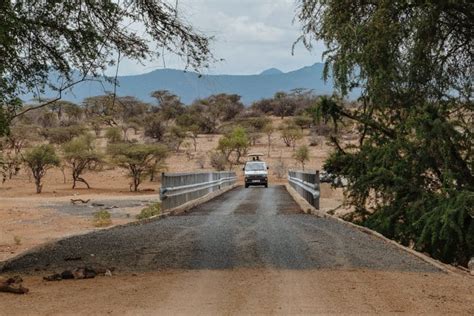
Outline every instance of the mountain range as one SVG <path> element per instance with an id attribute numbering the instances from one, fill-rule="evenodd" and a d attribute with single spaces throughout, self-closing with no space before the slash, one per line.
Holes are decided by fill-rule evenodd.
<path id="1" fill-rule="evenodd" d="M 322 78 L 324 65 L 320 63 L 285 73 L 278 69 L 272 68 L 255 75 L 204 75 L 192 72 L 170 69 L 162 69 L 143 74 L 130 76 L 118 76 L 117 96 L 133 96 L 145 102 L 152 102 L 151 92 L 158 90 L 167 90 L 181 97 L 182 101 L 186 104 L 192 103 L 195 99 L 204 98 L 212 94 L 225 93 L 237 94 L 242 96 L 242 102 L 247 105 L 259 99 L 272 97 L 277 92 L 281 91 L 288 92 L 296 88 L 312 89 L 315 94 L 333 94 L 333 88 L 332 81 L 325 82 Z M 70 91 L 63 93 L 63 99 L 77 103 L 90 96 L 102 95 L 107 91 L 113 91 L 112 83 L 106 82 L 100 83 L 92 81 L 87 81 L 78 84 Z M 44 95 L 50 99 L 57 94 L 48 89 Z"/>

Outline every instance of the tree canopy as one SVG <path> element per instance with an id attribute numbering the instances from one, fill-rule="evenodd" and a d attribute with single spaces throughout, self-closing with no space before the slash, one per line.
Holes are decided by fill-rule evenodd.
<path id="1" fill-rule="evenodd" d="M 167 51 L 181 56 L 190 67 L 197 68 L 204 67 L 212 57 L 209 50 L 209 39 L 199 33 L 177 16 L 176 8 L 164 1 L 139 0 L 116 1 L 112 0 L 94 1 L 59 1 L 7 0 L 0 3 L 0 132 L 5 133 L 10 120 L 21 112 L 18 97 L 29 92 L 38 97 L 47 85 L 58 91 L 58 99 L 61 93 L 79 81 L 101 76 L 103 70 L 125 57 L 139 61 L 158 57 L 160 52 Z M 137 24 L 142 25 L 144 31 L 137 31 Z M 51 76 L 60 78 L 51 81 Z"/>
<path id="2" fill-rule="evenodd" d="M 474 201 L 473 148 L 473 107 L 472 96 L 474 6 L 473 1 L 424 1 L 300 0 L 297 17 L 302 23 L 301 41 L 310 49 L 315 40 L 323 40 L 327 46 L 325 76 L 333 78 L 340 95 L 345 96 L 354 88 L 360 89 L 361 95 L 358 107 L 347 107 L 339 98 L 327 98 L 320 101 L 318 113 L 327 120 L 334 122 L 334 127 L 349 121 L 356 125 L 360 133 L 358 145 L 343 146 L 334 136 L 335 151 L 324 166 L 329 171 L 349 179 L 349 199 L 356 207 L 355 219 L 406 245 L 412 245 L 444 261 L 465 264 L 474 253 L 474 221 L 470 212 Z"/>

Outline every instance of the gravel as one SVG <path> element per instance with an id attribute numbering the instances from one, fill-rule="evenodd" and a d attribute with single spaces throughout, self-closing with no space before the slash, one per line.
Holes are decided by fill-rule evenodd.
<path id="1" fill-rule="evenodd" d="M 272 186 L 267 189 L 256 187 L 245 189 L 240 187 L 230 191 L 209 202 L 197 207 L 185 214 L 143 224 L 124 226 L 68 238 L 26 254 L 5 264 L 2 272 L 58 271 L 84 265 L 114 268 L 120 271 L 156 271 L 162 269 L 231 269 L 240 267 L 290 269 L 366 269 L 419 272 L 439 272 L 437 268 L 406 252 L 380 239 L 332 220 L 303 214 L 283 186 Z"/>

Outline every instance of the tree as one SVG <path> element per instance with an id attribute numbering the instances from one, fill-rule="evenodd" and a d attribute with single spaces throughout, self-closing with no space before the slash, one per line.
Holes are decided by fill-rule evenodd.
<path id="1" fill-rule="evenodd" d="M 346 96 L 355 87 L 362 93 L 358 106 L 351 108 L 336 98 L 327 98 L 317 106 L 321 116 L 334 122 L 334 129 L 345 120 L 356 124 L 359 131 L 359 141 L 348 148 L 340 144 L 335 136 L 331 139 L 336 149 L 325 164 L 325 170 L 348 179 L 348 199 L 355 207 L 354 219 L 405 245 L 414 245 L 417 250 L 430 253 L 433 257 L 447 262 L 465 265 L 474 254 L 474 220 L 469 213 L 474 202 L 473 149 L 473 127 L 472 78 L 474 53 L 472 49 L 473 9 L 471 1 L 379 1 L 375 4 L 367 1 L 334 1 L 300 0 L 297 18 L 304 24 L 301 40 L 309 49 L 314 39 L 322 40 L 327 44 L 325 78 L 332 77 L 341 96 Z"/>
<path id="2" fill-rule="evenodd" d="M 283 140 L 287 147 L 293 147 L 293 149 L 295 149 L 296 143 L 299 139 L 303 138 L 303 133 L 302 133 L 300 128 L 292 121 L 289 120 L 284 122 L 282 126 L 280 128 L 281 136 Z"/>
<path id="3" fill-rule="evenodd" d="M 181 146 L 185 139 L 187 135 L 186 130 L 182 128 L 179 126 L 173 126 L 171 127 L 170 127 L 168 132 L 166 135 L 166 141 L 170 148 L 172 148 L 175 152 L 179 152 Z"/>
<path id="4" fill-rule="evenodd" d="M 270 157 L 271 143 L 272 145 L 271 139 L 272 141 L 272 134 L 273 134 L 275 130 L 271 121 L 270 121 L 264 126 L 263 131 L 267 137 L 268 153 L 268 157 Z"/>
<path id="5" fill-rule="evenodd" d="M 191 138 L 193 142 L 194 151 L 196 152 L 197 150 L 197 140 L 199 136 L 199 127 L 196 125 L 192 125 L 187 128 L 187 136 Z"/>
<path id="6" fill-rule="evenodd" d="M 108 152 L 111 157 L 112 161 L 120 167 L 128 170 L 132 179 L 132 182 L 129 190 L 137 192 L 140 184 L 146 175 L 156 171 L 156 166 L 160 165 L 164 166 L 164 161 L 167 156 L 167 151 L 165 147 L 161 145 L 129 144 L 130 143 L 121 143 L 117 144 L 108 145 Z"/>
<path id="7" fill-rule="evenodd" d="M 161 141 L 166 133 L 166 129 L 163 123 L 163 119 L 161 118 L 160 114 L 154 113 L 150 113 L 152 114 L 147 115 L 144 120 L 144 135 L 151 138 L 156 141 Z"/>
<path id="8" fill-rule="evenodd" d="M 25 153 L 24 158 L 25 163 L 30 169 L 35 180 L 36 189 L 36 193 L 41 193 L 43 185 L 41 181 L 45 174 L 46 174 L 47 170 L 55 166 L 59 166 L 60 162 L 59 158 L 56 154 L 54 147 L 51 145 L 40 145 L 30 150 Z"/>
<path id="9" fill-rule="evenodd" d="M 236 127 L 229 133 L 223 136 L 219 141 L 217 149 L 219 151 L 223 154 L 229 164 L 229 168 L 232 168 L 232 165 L 241 163 L 240 161 L 241 157 L 247 153 L 250 143 L 245 129 L 241 127 Z"/>
<path id="10" fill-rule="evenodd" d="M 205 66 L 212 57 L 209 50 L 209 40 L 195 31 L 178 16 L 176 7 L 165 1 L 115 1 L 111 0 L 97 1 L 39 1 L 27 0 L 25 1 L 4 1 L 0 3 L 2 39 L 0 49 L 1 64 L 0 73 L 0 131 L 4 132 L 12 119 L 28 110 L 18 108 L 18 96 L 31 92 L 38 98 L 47 85 L 58 92 L 57 98 L 37 105 L 41 107 L 62 97 L 62 93 L 79 82 L 90 80 L 97 80 L 102 71 L 110 65 L 117 64 L 123 58 L 139 61 L 158 57 L 157 46 L 183 58 L 190 67 L 197 69 Z M 135 32 L 134 23 L 140 23 L 145 27 L 143 32 Z M 61 80 L 51 79 L 50 73 L 55 73 Z"/>
<path id="11" fill-rule="evenodd" d="M 73 184 L 72 189 L 75 189 L 77 181 L 85 184 L 89 190 L 90 186 L 86 180 L 81 176 L 85 171 L 92 170 L 96 170 L 100 165 L 103 159 L 101 154 L 96 151 L 92 136 L 88 135 L 85 135 L 74 139 L 62 145 L 64 155 L 63 157 L 66 164 L 71 169 L 72 173 Z"/>
<path id="12" fill-rule="evenodd" d="M 304 170 L 306 161 L 309 161 L 309 150 L 307 146 L 305 145 L 298 147 L 294 155 L 295 160 L 297 160 L 302 166 L 302 170 Z"/>
<path id="13" fill-rule="evenodd" d="M 185 109 L 179 97 L 173 94 L 167 90 L 161 90 L 152 92 L 151 96 L 157 100 L 159 111 L 161 118 L 165 121 L 173 120 L 184 113 Z"/>
<path id="14" fill-rule="evenodd" d="M 42 136 L 52 144 L 62 144 L 71 140 L 75 137 L 77 137 L 86 133 L 86 127 L 79 125 L 71 125 L 73 126 L 61 127 L 57 127 L 44 129 L 39 132 Z"/>

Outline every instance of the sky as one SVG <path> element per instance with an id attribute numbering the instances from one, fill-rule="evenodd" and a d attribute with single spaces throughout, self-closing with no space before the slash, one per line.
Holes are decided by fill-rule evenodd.
<path id="1" fill-rule="evenodd" d="M 192 26 L 205 35 L 214 37 L 211 47 L 212 52 L 216 58 L 225 60 L 211 64 L 210 70 L 204 70 L 203 73 L 212 74 L 256 74 L 274 67 L 286 72 L 322 61 L 323 44 L 318 42 L 310 53 L 300 43 L 292 56 L 292 44 L 300 34 L 298 22 L 293 23 L 296 8 L 295 0 L 178 0 L 178 15 Z M 120 63 L 119 75 L 131 75 L 144 73 L 164 68 L 184 69 L 184 63 L 176 57 L 166 54 L 163 59 L 147 62 L 141 65 L 131 61 L 125 60 Z"/>

